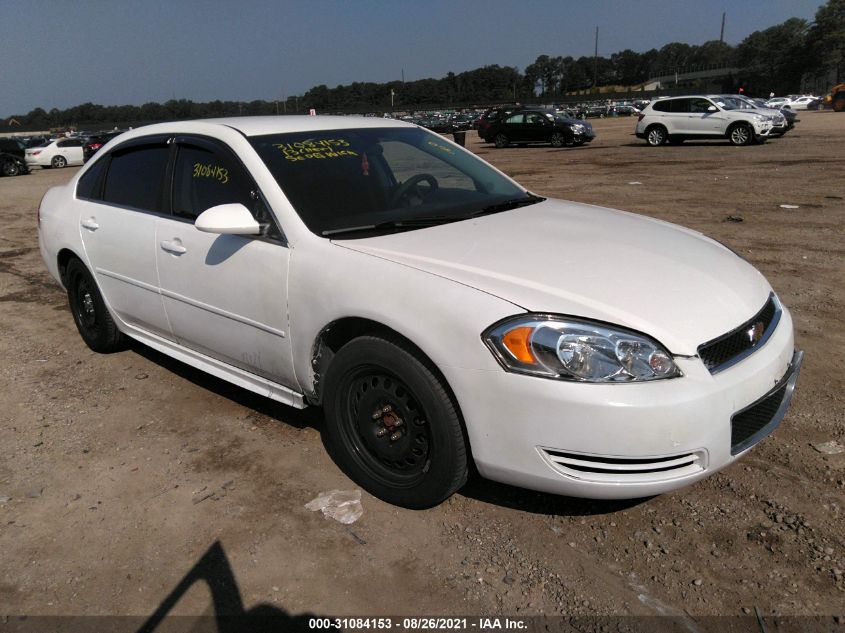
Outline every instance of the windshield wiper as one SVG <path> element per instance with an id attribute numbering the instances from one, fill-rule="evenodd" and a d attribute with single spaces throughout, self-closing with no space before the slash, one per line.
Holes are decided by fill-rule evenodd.
<path id="1" fill-rule="evenodd" d="M 477 217 L 483 215 L 501 212 L 533 204 L 544 201 L 546 198 L 529 194 L 529 197 L 514 199 L 486 206 L 469 214 L 467 217 Z"/>
<path id="2" fill-rule="evenodd" d="M 437 225 L 465 219 L 463 216 L 426 216 L 422 217 L 386 221 L 373 224 L 333 229 L 325 230 L 321 232 L 321 236 L 329 236 L 338 234 L 386 230 L 400 228 L 418 228 Z"/>

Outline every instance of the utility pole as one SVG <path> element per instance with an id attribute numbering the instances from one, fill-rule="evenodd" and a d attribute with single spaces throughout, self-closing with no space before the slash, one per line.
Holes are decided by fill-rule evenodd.
<path id="1" fill-rule="evenodd" d="M 401 76 L 403 87 L 405 83 L 404 69 L 403 67 L 401 70 Z"/>
<path id="2" fill-rule="evenodd" d="M 725 27 L 726 13 L 724 12 L 723 11 L 721 24 L 720 39 L 720 43 L 724 43 L 724 35 Z"/>
<path id="3" fill-rule="evenodd" d="M 599 28 L 597 25 L 596 29 L 595 38 L 594 65 L 593 88 L 597 87 L 597 68 L 598 46 L 598 38 Z"/>

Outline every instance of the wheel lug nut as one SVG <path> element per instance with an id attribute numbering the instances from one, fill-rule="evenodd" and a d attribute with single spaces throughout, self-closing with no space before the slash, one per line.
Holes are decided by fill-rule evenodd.
<path id="1" fill-rule="evenodd" d="M 385 428 L 382 428 L 377 431 L 376 436 L 380 438 L 381 437 L 385 436 L 388 432 L 389 431 Z"/>
<path id="2" fill-rule="evenodd" d="M 404 433 L 401 431 L 397 431 L 392 434 L 391 433 L 390 440 L 392 442 L 394 442 L 398 440 L 403 437 Z"/>

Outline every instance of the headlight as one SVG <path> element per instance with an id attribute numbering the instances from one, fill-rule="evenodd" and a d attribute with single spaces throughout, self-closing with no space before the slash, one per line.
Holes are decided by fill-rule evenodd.
<path id="1" fill-rule="evenodd" d="M 571 381 L 609 383 L 644 381 L 678 377 L 682 374 L 667 351 L 658 343 L 641 334 L 613 326 L 563 317 L 540 315 L 526 315 L 508 319 L 493 326 L 481 336 L 505 370 L 531 375 Z"/>
<path id="2" fill-rule="evenodd" d="M 584 125 L 578 124 L 574 124 L 570 126 L 572 130 L 575 134 L 583 134 L 585 130 L 586 129 Z"/>

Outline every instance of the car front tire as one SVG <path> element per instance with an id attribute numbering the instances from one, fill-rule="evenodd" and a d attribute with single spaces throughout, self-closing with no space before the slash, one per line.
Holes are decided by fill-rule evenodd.
<path id="1" fill-rule="evenodd" d="M 746 123 L 737 123 L 729 130 L 729 138 L 731 143 L 736 146 L 742 146 L 749 145 L 754 139 L 754 132 L 750 125 Z"/>
<path id="2" fill-rule="evenodd" d="M 367 491 L 386 502 L 408 508 L 419 509 L 436 505 L 450 496 L 465 483 L 468 473 L 466 444 L 457 407 L 445 385 L 428 363 L 421 360 L 412 348 L 403 341 L 365 335 L 342 346 L 333 359 L 325 379 L 324 404 L 326 423 L 326 444 L 337 465 Z"/>
<path id="3" fill-rule="evenodd" d="M 65 283 L 67 290 L 70 309 L 80 335 L 89 348 L 98 353 L 109 353 L 121 350 L 125 347 L 125 337 L 119 330 L 107 309 L 94 279 L 84 264 L 79 259 L 73 259 L 68 263 L 65 275 Z"/>

